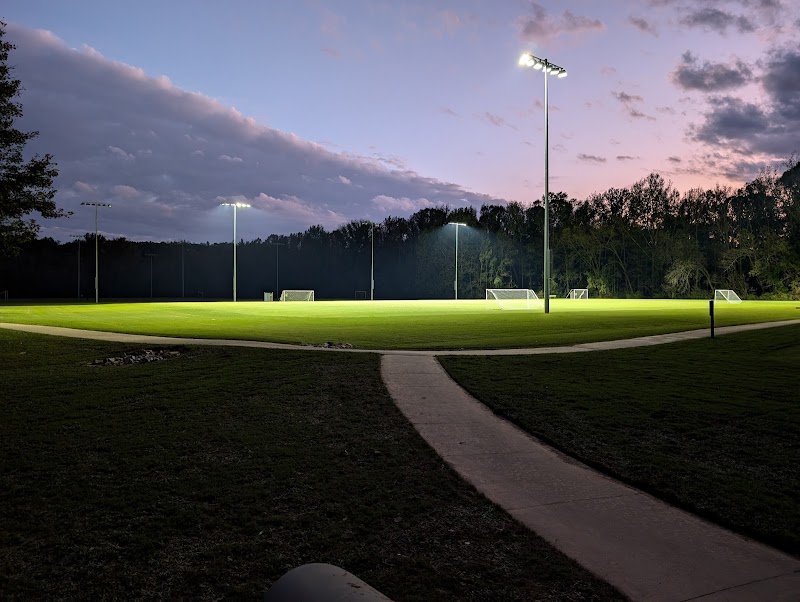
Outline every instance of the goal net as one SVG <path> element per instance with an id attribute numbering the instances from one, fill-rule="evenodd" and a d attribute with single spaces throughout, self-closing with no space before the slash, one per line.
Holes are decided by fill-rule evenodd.
<path id="1" fill-rule="evenodd" d="M 732 290 L 728 289 L 718 289 L 714 291 L 714 301 L 725 301 L 729 303 L 737 304 L 742 302 L 741 298 Z"/>
<path id="2" fill-rule="evenodd" d="M 589 299 L 588 289 L 583 288 L 581 289 L 571 289 L 568 294 L 566 298 L 573 299 Z"/>
<path id="3" fill-rule="evenodd" d="M 486 289 L 486 300 L 494 302 L 502 309 L 532 309 L 542 307 L 542 304 L 534 291 L 530 289 Z"/>
<path id="4" fill-rule="evenodd" d="M 357 300 L 366 300 L 367 298 L 367 291 L 360 290 L 356 290 L 355 293 L 355 297 L 353 297 Z"/>
<path id="5" fill-rule="evenodd" d="M 281 294 L 280 301 L 314 301 L 314 290 L 300 290 L 284 289 Z"/>

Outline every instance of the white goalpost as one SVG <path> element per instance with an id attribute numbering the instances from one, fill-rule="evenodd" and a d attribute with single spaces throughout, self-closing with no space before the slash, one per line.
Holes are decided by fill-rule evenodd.
<path id="1" fill-rule="evenodd" d="M 567 295 L 567 298 L 572 299 L 588 299 L 589 297 L 588 289 L 584 288 L 580 289 L 571 289 Z"/>
<path id="2" fill-rule="evenodd" d="M 742 302 L 741 298 L 732 290 L 728 289 L 716 289 L 714 292 L 714 301 L 725 301 L 729 303 L 737 304 Z"/>
<path id="3" fill-rule="evenodd" d="M 493 301 L 502 309 L 517 310 L 532 309 L 544 307 L 534 291 L 530 289 L 486 289 L 486 302 Z"/>
<path id="4" fill-rule="evenodd" d="M 298 289 L 284 289 L 281 294 L 280 301 L 314 301 L 314 290 Z"/>

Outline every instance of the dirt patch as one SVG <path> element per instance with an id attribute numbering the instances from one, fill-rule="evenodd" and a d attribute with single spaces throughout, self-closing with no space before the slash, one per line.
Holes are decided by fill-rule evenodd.
<path id="1" fill-rule="evenodd" d="M 97 359 L 90 363 L 91 366 L 113 366 L 150 363 L 176 358 L 182 355 L 180 351 L 172 349 L 161 349 L 157 350 L 147 349 L 135 351 L 126 352 L 120 356 L 116 356 Z"/>

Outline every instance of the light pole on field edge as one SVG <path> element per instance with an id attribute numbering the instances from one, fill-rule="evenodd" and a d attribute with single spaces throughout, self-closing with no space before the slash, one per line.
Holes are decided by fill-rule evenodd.
<path id="1" fill-rule="evenodd" d="M 111 207 L 111 203 L 80 202 L 82 206 L 95 206 L 95 302 L 99 304 L 99 276 L 98 233 L 98 207 Z"/>
<path id="2" fill-rule="evenodd" d="M 370 222 L 371 228 L 371 265 L 370 288 L 370 300 L 374 302 L 374 223 Z"/>
<path id="3" fill-rule="evenodd" d="M 544 312 L 549 314 L 550 290 L 550 264 L 549 231 L 550 224 L 549 213 L 549 159 L 548 155 L 549 133 L 548 74 L 562 78 L 567 76 L 567 70 L 552 63 L 545 59 L 541 59 L 527 52 L 520 57 L 519 62 L 521 66 L 531 67 L 537 70 L 541 70 L 544 75 L 544 84 L 545 148 L 545 199 L 544 230 Z"/>
<path id="4" fill-rule="evenodd" d="M 449 222 L 448 226 L 449 225 L 453 225 L 456 227 L 455 238 L 455 268 L 454 291 L 454 296 L 457 301 L 458 297 L 458 233 L 459 227 L 467 227 L 466 223 Z"/>
<path id="5" fill-rule="evenodd" d="M 234 210 L 233 215 L 233 301 L 237 302 L 237 259 L 236 255 L 237 239 L 237 208 L 247 208 L 251 206 L 249 204 L 236 202 L 238 203 L 221 203 L 220 206 L 233 206 Z"/>

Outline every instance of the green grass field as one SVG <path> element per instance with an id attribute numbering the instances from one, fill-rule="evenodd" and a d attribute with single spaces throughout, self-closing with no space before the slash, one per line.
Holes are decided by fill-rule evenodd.
<path id="1" fill-rule="evenodd" d="M 364 349 L 422 349 L 507 348 L 560 345 L 635 337 L 709 327 L 708 302 L 700 300 L 613 300 L 593 299 L 586 301 L 553 299 L 549 316 L 540 309 L 528 311 L 501 311 L 481 300 L 441 301 L 319 301 L 312 303 L 216 302 L 192 303 L 0 304 L 0 322 L 39 324 L 118 332 L 206 338 L 247 339 L 299 344 L 346 343 Z M 738 305 L 717 303 L 716 322 L 718 326 L 800 318 L 799 302 L 746 301 Z"/>

